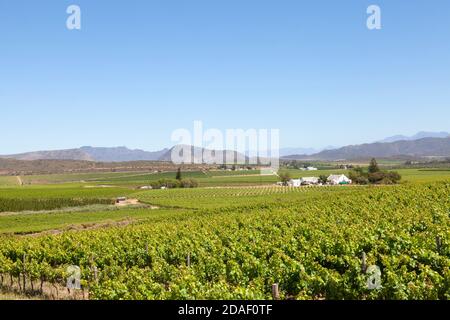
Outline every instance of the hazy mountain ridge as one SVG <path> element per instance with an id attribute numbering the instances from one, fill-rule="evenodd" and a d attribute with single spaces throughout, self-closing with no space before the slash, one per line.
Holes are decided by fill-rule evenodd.
<path id="1" fill-rule="evenodd" d="M 310 148 L 280 148 L 280 156 L 284 159 L 332 160 L 339 160 L 344 159 L 348 160 L 375 157 L 389 158 L 396 157 L 450 157 L 450 135 L 446 132 L 420 132 L 410 137 L 400 135 L 386 138 L 382 141 L 396 140 L 392 142 L 379 142 L 345 146 L 340 148 L 328 147 L 321 151 Z M 146 151 L 138 149 L 130 149 L 126 147 L 95 147 L 85 146 L 80 148 L 74 149 L 29 152 L 20 154 L 0 156 L 0 158 L 22 160 L 69 160 L 103 162 L 151 161 L 171 161 L 173 151 L 177 146 L 156 151 Z M 249 160 L 248 156 L 229 150 L 222 150 L 214 151 L 192 146 L 183 146 L 191 150 L 191 160 L 200 154 L 215 154 L 221 152 L 221 159 L 233 159 L 238 158 Z M 255 159 L 251 159 L 252 163 L 256 163 Z"/>
<path id="2" fill-rule="evenodd" d="M 446 138 L 450 136 L 450 133 L 442 131 L 443 132 L 430 132 L 422 131 L 412 136 L 398 135 L 392 136 L 376 142 L 384 143 L 402 141 L 408 141 L 417 140 L 425 138 Z"/>
<path id="3" fill-rule="evenodd" d="M 115 147 L 111 148 L 105 147 L 86 147 L 86 146 L 79 149 L 88 154 L 94 161 L 103 162 L 112 162 L 135 161 L 159 161 L 169 150 L 168 148 L 157 151 L 151 152 L 138 149 L 129 149 L 125 147 Z"/>
<path id="4" fill-rule="evenodd" d="M 352 160 L 376 157 L 380 158 L 411 157 L 450 157 L 450 137 L 448 138 L 425 138 L 411 141 L 405 140 L 388 143 L 380 143 L 380 142 L 368 144 L 352 145 L 333 150 L 326 150 L 309 156 L 307 155 L 296 155 L 285 157 L 287 159 L 323 160 Z"/>
<path id="5" fill-rule="evenodd" d="M 44 151 L 40 151 L 30 152 L 12 155 L 8 155 L 0 156 L 2 158 L 21 160 L 41 160 L 45 159 L 58 160 L 70 160 L 91 161 L 95 160 L 86 152 L 79 148 L 80 149 L 68 149 L 60 150 Z"/>
<path id="6" fill-rule="evenodd" d="M 125 147 L 115 147 L 111 148 L 97 147 L 85 147 L 87 146 L 76 149 L 69 149 L 49 151 L 40 151 L 9 155 L 0 156 L 2 158 L 6 158 L 20 160 L 83 160 L 87 161 L 110 162 L 133 161 L 145 160 L 152 161 L 156 161 L 167 152 L 168 149 L 154 152 L 148 152 L 141 150 L 132 150 Z"/>
<path id="7" fill-rule="evenodd" d="M 178 147 L 190 148 L 192 162 L 197 155 L 210 154 L 215 155 L 218 151 L 218 155 L 224 159 L 236 159 L 239 157 L 247 160 L 247 157 L 235 151 L 225 150 L 217 150 L 217 151 L 191 146 L 175 146 L 169 149 L 167 148 L 157 151 L 150 152 L 138 149 L 129 149 L 125 147 L 95 147 L 86 146 L 76 149 L 70 149 L 47 151 L 40 151 L 9 155 L 0 156 L 0 158 L 20 160 L 71 160 L 84 161 L 107 162 L 149 161 L 171 161 L 174 148 Z"/>

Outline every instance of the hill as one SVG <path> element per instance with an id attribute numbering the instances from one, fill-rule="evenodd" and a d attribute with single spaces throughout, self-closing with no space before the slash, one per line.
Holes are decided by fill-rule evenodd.
<path id="1" fill-rule="evenodd" d="M 425 138 L 446 138 L 450 136 L 450 133 L 446 132 L 428 132 L 422 131 L 412 136 L 397 135 L 389 137 L 377 142 L 385 143 L 401 141 L 408 141 L 417 140 Z"/>
<path id="2" fill-rule="evenodd" d="M 323 160 L 350 160 L 365 159 L 374 157 L 381 158 L 399 158 L 410 157 L 414 158 L 433 157 L 450 157 L 450 137 L 447 138 L 425 138 L 416 140 L 406 141 L 405 140 L 388 143 L 380 143 L 380 142 L 368 144 L 346 146 L 335 150 L 326 150 L 309 156 L 307 155 L 295 155 L 284 157 L 286 159 Z"/>
<path id="3" fill-rule="evenodd" d="M 191 146 L 184 146 L 180 145 L 167 149 L 167 148 L 157 151 L 151 152 L 138 149 L 129 149 L 125 147 L 94 147 L 86 146 L 76 149 L 71 149 L 48 151 L 40 151 L 9 155 L 0 156 L 0 158 L 26 161 L 43 160 L 68 160 L 81 161 L 104 162 L 121 162 L 144 161 L 171 161 L 172 157 L 172 152 L 177 148 L 183 147 L 186 151 L 190 147 L 191 153 L 191 163 L 197 155 L 208 154 L 216 155 L 222 159 L 238 159 L 239 156 L 242 159 L 249 160 L 245 156 L 235 151 L 223 150 L 217 151 Z"/>

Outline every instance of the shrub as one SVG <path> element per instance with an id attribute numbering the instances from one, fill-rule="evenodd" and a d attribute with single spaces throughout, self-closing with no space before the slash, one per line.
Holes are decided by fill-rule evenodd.
<path id="1" fill-rule="evenodd" d="M 181 179 L 180 186 L 182 188 L 194 188 L 198 187 L 198 182 L 196 180 L 192 179 L 183 179 L 182 181 Z"/>
<path id="2" fill-rule="evenodd" d="M 154 189 L 160 189 L 163 187 L 172 189 L 173 188 L 193 188 L 198 187 L 198 183 L 196 180 L 192 179 L 173 180 L 167 179 L 162 179 L 157 181 L 150 184 L 153 190 Z"/>
<path id="3" fill-rule="evenodd" d="M 398 172 L 394 172 L 384 171 L 379 168 L 377 163 L 375 159 L 372 159 L 369 167 L 367 172 L 360 168 L 355 168 L 349 172 L 349 177 L 355 184 L 359 184 L 363 185 L 368 184 L 397 184 L 401 180 L 401 176 Z"/>

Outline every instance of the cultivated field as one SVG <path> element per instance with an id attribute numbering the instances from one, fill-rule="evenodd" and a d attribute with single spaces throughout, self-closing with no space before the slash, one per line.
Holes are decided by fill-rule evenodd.
<path id="1" fill-rule="evenodd" d="M 279 283 L 280 297 L 286 299 L 450 299 L 450 171 L 438 170 L 405 169 L 399 171 L 405 179 L 399 186 L 336 186 L 291 188 L 276 186 L 277 176 L 257 176 L 254 171 L 203 171 L 183 172 L 184 177 L 199 180 L 200 188 L 144 191 L 136 188 L 162 178 L 174 179 L 175 172 L 155 173 L 139 172 L 34 176 L 22 177 L 23 185 L 14 177 L 0 177 L 0 276 L 3 297 L 24 298 L 25 291 L 36 299 L 261 299 L 272 298 L 272 284 Z M 69 265 L 80 266 L 82 291 L 68 293 L 64 287 Z M 367 288 L 370 277 L 366 269 L 371 266 L 379 267 L 381 284 L 375 288 Z M 309 172 L 291 170 L 290 174 L 294 177 L 346 172 L 337 170 Z M 115 198 L 122 196 L 140 200 L 135 204 L 120 206 L 114 204 Z"/>

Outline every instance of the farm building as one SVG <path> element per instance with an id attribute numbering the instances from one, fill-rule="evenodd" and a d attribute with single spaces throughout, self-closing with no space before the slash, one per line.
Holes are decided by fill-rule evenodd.
<path id="1" fill-rule="evenodd" d="M 327 180 L 328 183 L 332 185 L 336 185 L 351 184 L 352 182 L 352 180 L 342 174 L 343 175 L 330 175 Z"/>
<path id="2" fill-rule="evenodd" d="M 311 166 L 308 167 L 305 167 L 300 169 L 300 170 L 305 171 L 316 171 L 319 169 Z"/>
<path id="3" fill-rule="evenodd" d="M 119 197 L 117 198 L 116 199 L 116 203 L 122 203 L 128 200 L 127 199 L 126 197 Z"/>
<path id="4" fill-rule="evenodd" d="M 288 186 L 293 187 L 300 187 L 301 185 L 301 179 L 292 179 L 288 182 Z"/>
<path id="5" fill-rule="evenodd" d="M 319 183 L 319 178 L 317 177 L 304 177 L 300 179 L 301 186 L 302 185 L 318 185 Z"/>

